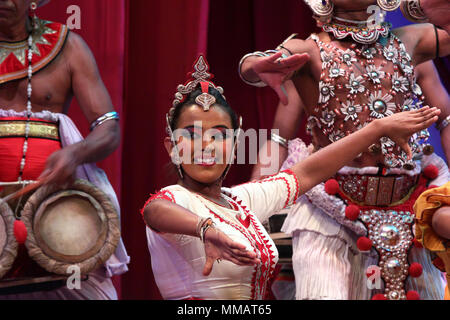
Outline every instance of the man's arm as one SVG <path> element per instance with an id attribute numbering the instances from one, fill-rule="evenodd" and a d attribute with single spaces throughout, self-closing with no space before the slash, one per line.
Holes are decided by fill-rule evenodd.
<path id="1" fill-rule="evenodd" d="M 100 76 L 94 56 L 82 38 L 78 35 L 71 32 L 68 38 L 65 49 L 66 63 L 71 78 L 72 86 L 72 91 L 89 123 L 91 123 L 101 116 L 114 110 L 110 97 Z M 51 155 L 48 159 L 46 169 L 39 179 L 45 179 L 50 183 L 63 184 L 71 180 L 77 166 L 86 163 L 91 163 L 101 161 L 111 154 L 118 146 L 120 142 L 120 127 L 118 121 L 107 121 L 97 127 L 81 142 L 68 146 L 61 150 Z"/>
<path id="2" fill-rule="evenodd" d="M 287 81 L 284 83 L 289 101 L 288 105 L 284 105 L 279 101 L 273 125 L 273 129 L 278 129 L 280 136 L 288 140 L 293 139 L 298 131 L 301 123 L 301 118 L 304 106 L 302 101 L 292 81 Z M 258 152 L 258 163 L 254 166 L 252 174 L 252 180 L 258 179 L 265 175 L 274 174 L 279 171 L 280 168 L 288 155 L 288 149 L 269 139 Z M 271 168 L 275 170 L 275 172 L 263 174 L 262 169 L 264 168 Z M 273 164 L 277 164 L 276 168 L 272 168 Z M 272 152 L 272 150 L 278 150 L 278 152 Z"/>
<path id="3" fill-rule="evenodd" d="M 450 115 L 450 98 L 446 90 L 440 80 L 439 75 L 432 61 L 428 61 L 416 67 L 417 76 L 417 80 L 423 91 L 426 99 L 426 104 L 437 107 L 442 111 L 439 117 L 438 124 L 448 116 Z M 441 131 L 441 141 L 447 160 L 447 162 L 450 161 L 450 126 L 448 126 Z"/>

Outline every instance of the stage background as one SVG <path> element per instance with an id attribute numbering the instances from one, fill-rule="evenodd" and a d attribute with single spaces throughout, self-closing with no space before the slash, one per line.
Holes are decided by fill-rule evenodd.
<path id="1" fill-rule="evenodd" d="M 192 69 L 192 63 L 200 52 L 206 54 L 216 78 L 216 84 L 224 87 L 225 95 L 232 106 L 244 119 L 244 128 L 271 129 L 277 101 L 275 94 L 269 89 L 258 89 L 245 85 L 240 79 L 237 72 L 238 62 L 243 55 L 249 52 L 274 48 L 292 33 L 298 33 L 300 38 L 305 38 L 316 29 L 309 10 L 300 0 L 273 1 L 269 0 L 55 0 L 37 11 L 41 18 L 65 23 L 72 13 L 66 10 L 72 5 L 77 5 L 81 10 L 81 30 L 72 30 L 81 35 L 89 45 L 97 61 L 101 75 L 112 97 L 113 103 L 121 116 L 122 140 L 121 148 L 99 165 L 107 172 L 120 200 L 122 209 L 122 236 L 131 259 L 129 272 L 113 280 L 122 299 L 161 299 L 151 271 L 151 262 L 146 243 L 145 226 L 138 212 L 150 194 L 171 183 L 163 169 L 169 161 L 162 142 L 165 135 L 165 115 L 171 105 L 177 85 L 185 81 L 186 73 Z M 250 176 L 251 164 L 232 167 L 226 181 L 227 185 L 245 182 Z M 70 113 L 84 135 L 88 134 L 88 125 L 74 100 Z M 449 59 L 440 59 L 436 63 L 448 89 L 449 69 Z M 433 130 L 433 144 L 439 154 L 443 155 L 439 140 Z M 392 16 L 394 23 L 403 24 L 403 19 L 399 13 Z M 310 141 L 302 128 L 298 135 L 306 141 Z"/>

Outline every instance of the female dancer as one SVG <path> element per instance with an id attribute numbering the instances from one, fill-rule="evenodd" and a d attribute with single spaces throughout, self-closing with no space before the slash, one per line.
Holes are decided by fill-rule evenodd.
<path id="1" fill-rule="evenodd" d="M 293 203 L 298 196 L 332 175 L 340 168 L 383 136 L 387 136 L 404 148 L 408 155 L 412 155 L 407 143 L 412 134 L 429 126 L 436 121 L 440 111 L 435 108 L 429 108 L 401 113 L 375 121 L 357 132 L 319 151 L 290 169 L 265 179 L 229 188 L 221 186 L 233 160 L 241 124 L 223 96 L 223 88 L 214 86 L 207 62 L 201 55 L 194 66 L 193 78 L 184 85 L 180 85 L 172 108 L 167 116 L 169 137 L 165 141 L 165 146 L 178 170 L 180 178 L 177 184 L 164 188 L 148 200 L 142 211 L 147 227 L 148 246 L 152 257 L 152 267 L 156 282 L 164 299 L 263 299 L 267 292 L 269 280 L 273 275 L 278 258 L 277 249 L 261 223 L 281 209 Z"/>

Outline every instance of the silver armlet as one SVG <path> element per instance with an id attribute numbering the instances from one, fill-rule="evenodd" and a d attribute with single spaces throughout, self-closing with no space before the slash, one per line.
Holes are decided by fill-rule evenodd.
<path id="1" fill-rule="evenodd" d="M 109 112 L 101 116 L 91 123 L 90 127 L 90 131 L 93 131 L 94 129 L 102 124 L 107 121 L 112 120 L 120 120 L 120 118 L 117 112 L 113 111 L 115 112 Z"/>
<path id="2" fill-rule="evenodd" d="M 247 54 L 243 56 L 239 63 L 239 67 L 238 72 L 240 77 L 246 84 L 251 85 L 257 87 L 264 87 L 268 85 L 263 82 L 264 81 L 251 82 L 244 78 L 242 74 L 242 66 L 244 62 L 247 58 L 251 56 L 266 57 L 277 53 L 281 50 L 268 50 L 264 52 L 258 51 L 251 53 Z M 280 58 L 285 58 L 289 56 L 284 53 L 282 53 L 282 57 Z"/>
<path id="3" fill-rule="evenodd" d="M 406 1 L 402 1 L 401 6 L 400 8 L 404 16 L 409 20 L 413 22 L 420 23 L 428 22 L 428 19 L 420 5 L 420 0 L 404 0 Z"/>
<path id="4" fill-rule="evenodd" d="M 288 148 L 288 140 L 274 133 L 271 133 L 271 139 L 272 141 L 277 143 L 286 148 Z"/>
<path id="5" fill-rule="evenodd" d="M 437 130 L 441 131 L 447 127 L 450 123 L 450 115 L 448 116 L 438 125 L 436 125 Z"/>

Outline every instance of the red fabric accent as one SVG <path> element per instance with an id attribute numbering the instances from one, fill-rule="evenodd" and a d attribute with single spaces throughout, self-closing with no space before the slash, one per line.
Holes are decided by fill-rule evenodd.
<path id="1" fill-rule="evenodd" d="M 47 158 L 53 153 L 61 149 L 61 145 L 59 141 L 37 138 L 28 138 L 28 149 L 26 154 L 25 165 L 23 175 L 23 180 L 35 180 L 38 178 L 45 168 Z M 5 182 L 11 182 L 18 180 L 20 169 L 20 164 L 23 153 L 23 145 L 26 138 L 0 138 L 0 181 Z"/>
<path id="2" fill-rule="evenodd" d="M 27 230 L 25 224 L 22 222 L 24 221 L 16 220 L 14 223 L 14 233 L 16 240 L 19 244 L 24 244 L 26 240 L 27 236 Z"/>
<path id="3" fill-rule="evenodd" d="M 360 213 L 360 210 L 358 206 L 354 205 L 350 205 L 346 207 L 345 212 L 346 218 L 352 221 L 358 220 L 357 219 Z"/>
<path id="4" fill-rule="evenodd" d="M 331 195 L 334 195 L 339 193 L 339 184 L 337 180 L 333 179 L 328 179 L 330 180 L 326 181 L 324 185 L 325 189 L 326 192 Z"/>
<path id="5" fill-rule="evenodd" d="M 32 64 L 35 65 L 41 61 L 54 55 L 53 59 L 55 58 L 56 54 L 60 51 L 62 47 L 57 48 L 58 44 L 60 46 L 61 44 L 59 39 L 66 36 L 63 32 L 62 24 L 53 22 L 46 24 L 45 26 L 57 32 L 50 34 L 44 34 L 43 37 L 48 43 L 48 44 L 37 43 L 36 45 L 40 52 L 40 55 L 34 53 L 32 59 Z M 28 61 L 27 58 L 24 64 L 23 64 L 18 60 L 15 54 L 11 53 L 0 65 L 0 77 L 6 77 L 6 80 L 13 80 L 23 78 L 27 76 Z M 21 77 L 14 76 L 14 74 L 21 72 Z M 25 56 L 26 58 L 28 54 L 28 50 L 26 50 Z M 52 61 L 53 60 L 48 60 L 47 64 Z"/>
<path id="6" fill-rule="evenodd" d="M 296 175 L 292 170 L 288 169 L 281 172 L 283 172 L 289 174 L 294 178 L 296 186 L 296 192 L 294 196 L 294 201 L 299 197 L 300 191 L 300 187 L 297 175 Z"/>
<path id="7" fill-rule="evenodd" d="M 365 237 L 360 237 L 357 241 L 357 246 L 360 251 L 369 251 L 372 247 L 372 242 L 369 238 Z"/>
<path id="8" fill-rule="evenodd" d="M 204 93 L 208 93 L 209 91 L 209 83 L 207 82 L 201 82 L 201 86 L 203 94 Z"/>
<path id="9" fill-rule="evenodd" d="M 167 190 L 163 190 L 149 196 L 151 197 L 146 201 L 144 205 L 140 211 L 141 215 L 145 214 L 144 213 L 145 208 L 153 201 L 157 199 L 163 199 L 169 201 L 173 203 L 176 203 L 175 197 L 174 197 L 173 193 Z"/>
<path id="10" fill-rule="evenodd" d="M 415 238 L 414 237 L 413 242 L 414 246 L 419 249 L 422 249 L 423 247 L 423 245 Z"/>
<path id="11" fill-rule="evenodd" d="M 385 296 L 383 295 L 385 294 L 377 294 L 373 296 L 372 299 L 373 300 L 387 300 Z"/>
<path id="12" fill-rule="evenodd" d="M 410 290 L 412 291 L 408 291 L 406 295 L 407 300 L 420 300 L 420 296 L 418 292 L 416 291 Z"/>
<path id="13" fill-rule="evenodd" d="M 250 243 L 253 243 L 254 253 L 259 252 L 261 263 L 255 267 L 252 279 L 252 300 L 258 299 L 258 296 L 266 297 L 269 280 L 274 276 L 275 266 L 273 261 L 275 257 L 273 252 L 268 244 L 268 240 L 265 237 L 254 218 L 245 206 L 241 206 L 247 215 L 247 218 L 249 218 L 254 230 L 256 231 L 256 235 L 246 231 L 239 225 L 224 219 L 218 214 L 210 210 L 211 213 L 222 222 L 226 223 L 239 231 L 247 238 Z M 233 200 L 238 200 L 235 196 Z M 260 292 L 256 292 L 258 288 Z"/>
<path id="14" fill-rule="evenodd" d="M 167 190 L 164 190 L 150 196 L 150 197 L 146 202 L 140 211 L 143 220 L 146 225 L 153 231 L 159 234 L 163 233 L 153 228 L 147 224 L 144 218 L 144 211 L 147 206 L 153 201 L 157 199 L 161 199 L 169 201 L 173 203 L 176 203 L 173 193 Z"/>
<path id="15" fill-rule="evenodd" d="M 439 170 L 436 166 L 432 165 L 429 165 L 423 169 L 423 172 L 425 176 L 431 180 L 434 180 L 439 174 Z"/>
<path id="16" fill-rule="evenodd" d="M 411 277 L 416 278 L 421 276 L 423 272 L 423 268 L 421 264 L 417 263 L 412 263 L 409 268 L 409 274 Z"/>
<path id="17" fill-rule="evenodd" d="M 432 262 L 434 266 L 440 270 L 440 271 L 445 272 L 446 272 L 446 270 L 445 265 L 443 261 L 440 257 L 436 257 Z"/>

